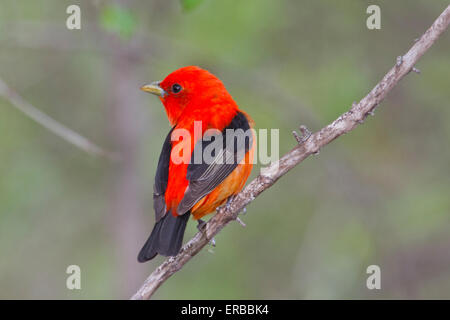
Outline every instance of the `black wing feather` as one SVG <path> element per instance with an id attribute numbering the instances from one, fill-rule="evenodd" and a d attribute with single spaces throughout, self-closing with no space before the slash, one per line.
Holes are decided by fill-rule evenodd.
<path id="1" fill-rule="evenodd" d="M 196 144 L 196 148 L 201 146 L 203 151 L 211 143 L 215 143 L 215 139 L 219 138 L 222 139 L 222 148 L 218 154 L 213 154 L 218 161 L 214 161 L 211 163 L 202 162 L 197 164 L 194 160 L 195 148 L 189 165 L 187 171 L 186 179 L 189 180 L 189 184 L 181 201 L 177 209 L 178 214 L 183 214 L 189 210 L 202 198 L 208 194 L 218 186 L 238 165 L 250 148 L 252 144 L 252 135 L 245 135 L 251 127 L 244 113 L 238 112 L 229 125 L 223 130 L 221 135 L 216 135 L 213 139 L 201 140 Z M 227 129 L 237 130 L 242 128 L 242 131 L 235 131 L 237 134 L 227 141 Z"/>
<path id="2" fill-rule="evenodd" d="M 171 134 L 175 127 L 173 127 L 168 134 L 164 142 L 158 163 L 155 178 L 153 198 L 153 202 L 155 214 L 155 221 L 157 222 L 165 215 L 166 211 L 166 206 L 165 199 L 164 195 L 166 191 L 168 182 L 169 170 L 170 157 L 172 148 L 171 139 Z"/>

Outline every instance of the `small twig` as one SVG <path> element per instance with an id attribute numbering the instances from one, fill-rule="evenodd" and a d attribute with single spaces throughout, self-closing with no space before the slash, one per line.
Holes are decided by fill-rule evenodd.
<path id="1" fill-rule="evenodd" d="M 243 227 L 246 227 L 246 224 L 238 217 L 236 217 L 236 221 Z"/>
<path id="2" fill-rule="evenodd" d="M 309 138 L 312 134 L 307 128 L 306 126 L 302 125 L 299 127 L 299 131 L 300 131 L 302 135 L 299 135 L 295 130 L 291 133 L 293 134 L 295 139 L 297 140 L 298 144 L 302 144 L 309 139 Z"/>
<path id="3" fill-rule="evenodd" d="M 11 88 L 0 78 L 0 95 L 11 103 L 11 105 L 19 110 L 27 116 L 47 129 L 58 136 L 82 150 L 94 156 L 103 156 L 113 160 L 118 160 L 118 155 L 114 153 L 107 151 L 93 143 L 81 135 L 58 122 L 32 105 Z"/>

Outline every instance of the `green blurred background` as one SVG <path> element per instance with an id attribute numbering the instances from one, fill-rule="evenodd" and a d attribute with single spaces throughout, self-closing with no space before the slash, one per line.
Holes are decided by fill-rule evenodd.
<path id="1" fill-rule="evenodd" d="M 169 125 L 160 101 L 138 90 L 143 83 L 161 79 L 176 68 L 194 64 L 208 69 L 220 77 L 240 106 L 254 118 L 257 128 L 280 128 L 280 154 L 284 154 L 296 144 L 290 132 L 302 123 L 314 131 L 329 123 L 364 96 L 448 5 L 447 1 L 377 1 L 169 0 L 149 1 L 3 0 L 0 9 L 0 78 L 36 107 L 100 145 L 122 155 L 122 161 L 115 163 L 103 157 L 94 157 L 70 145 L 20 113 L 5 98 L 0 100 L 0 298 L 116 299 L 129 298 L 149 274 L 164 260 L 161 256 L 145 264 L 137 264 L 136 257 L 153 226 L 152 187 L 157 158 Z M 363 126 L 340 138 L 290 172 L 247 208 L 245 229 L 233 222 L 216 237 L 217 248 L 206 248 L 158 290 L 155 299 L 183 299 L 436 298 L 450 298 L 450 145 L 450 36 L 447 31 L 416 65 L 423 73 L 407 75 Z M 66 29 L 66 8 L 73 3 L 81 6 L 82 30 Z M 81 266 L 81 290 L 66 289 L 66 267 L 73 264 Z M 366 267 L 373 264 L 381 266 L 381 290 L 366 289 Z M 381 30 L 366 29 L 367 5 L 378 4 L 381 8 Z M 185 241 L 195 233 L 195 223 L 189 223 Z M 260 172 L 257 165 L 252 176 Z"/>

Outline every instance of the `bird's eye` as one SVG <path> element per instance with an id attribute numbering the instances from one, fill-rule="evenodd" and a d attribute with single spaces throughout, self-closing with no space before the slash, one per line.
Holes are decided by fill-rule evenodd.
<path id="1" fill-rule="evenodd" d="M 180 85 L 176 83 L 177 84 L 173 84 L 171 89 L 173 93 L 179 93 L 182 89 L 181 85 Z"/>

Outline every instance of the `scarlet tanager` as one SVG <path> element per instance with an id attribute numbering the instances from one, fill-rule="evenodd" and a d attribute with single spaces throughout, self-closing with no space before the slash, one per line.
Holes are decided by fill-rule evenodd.
<path id="1" fill-rule="evenodd" d="M 248 115 L 241 110 L 218 78 L 209 72 L 196 66 L 188 66 L 174 71 L 163 80 L 143 86 L 141 90 L 157 95 L 163 104 L 172 128 L 164 142 L 157 166 L 153 194 L 155 217 L 155 225 L 148 239 L 138 255 L 138 262 L 145 262 L 160 254 L 166 256 L 175 256 L 181 247 L 186 226 L 190 215 L 201 224 L 201 218 L 214 211 L 242 189 L 252 169 L 253 161 L 254 137 L 251 129 L 253 122 Z M 202 152 L 206 153 L 208 146 L 211 153 L 211 159 L 202 156 Z M 237 133 L 233 136 L 228 135 L 229 131 Z"/>

